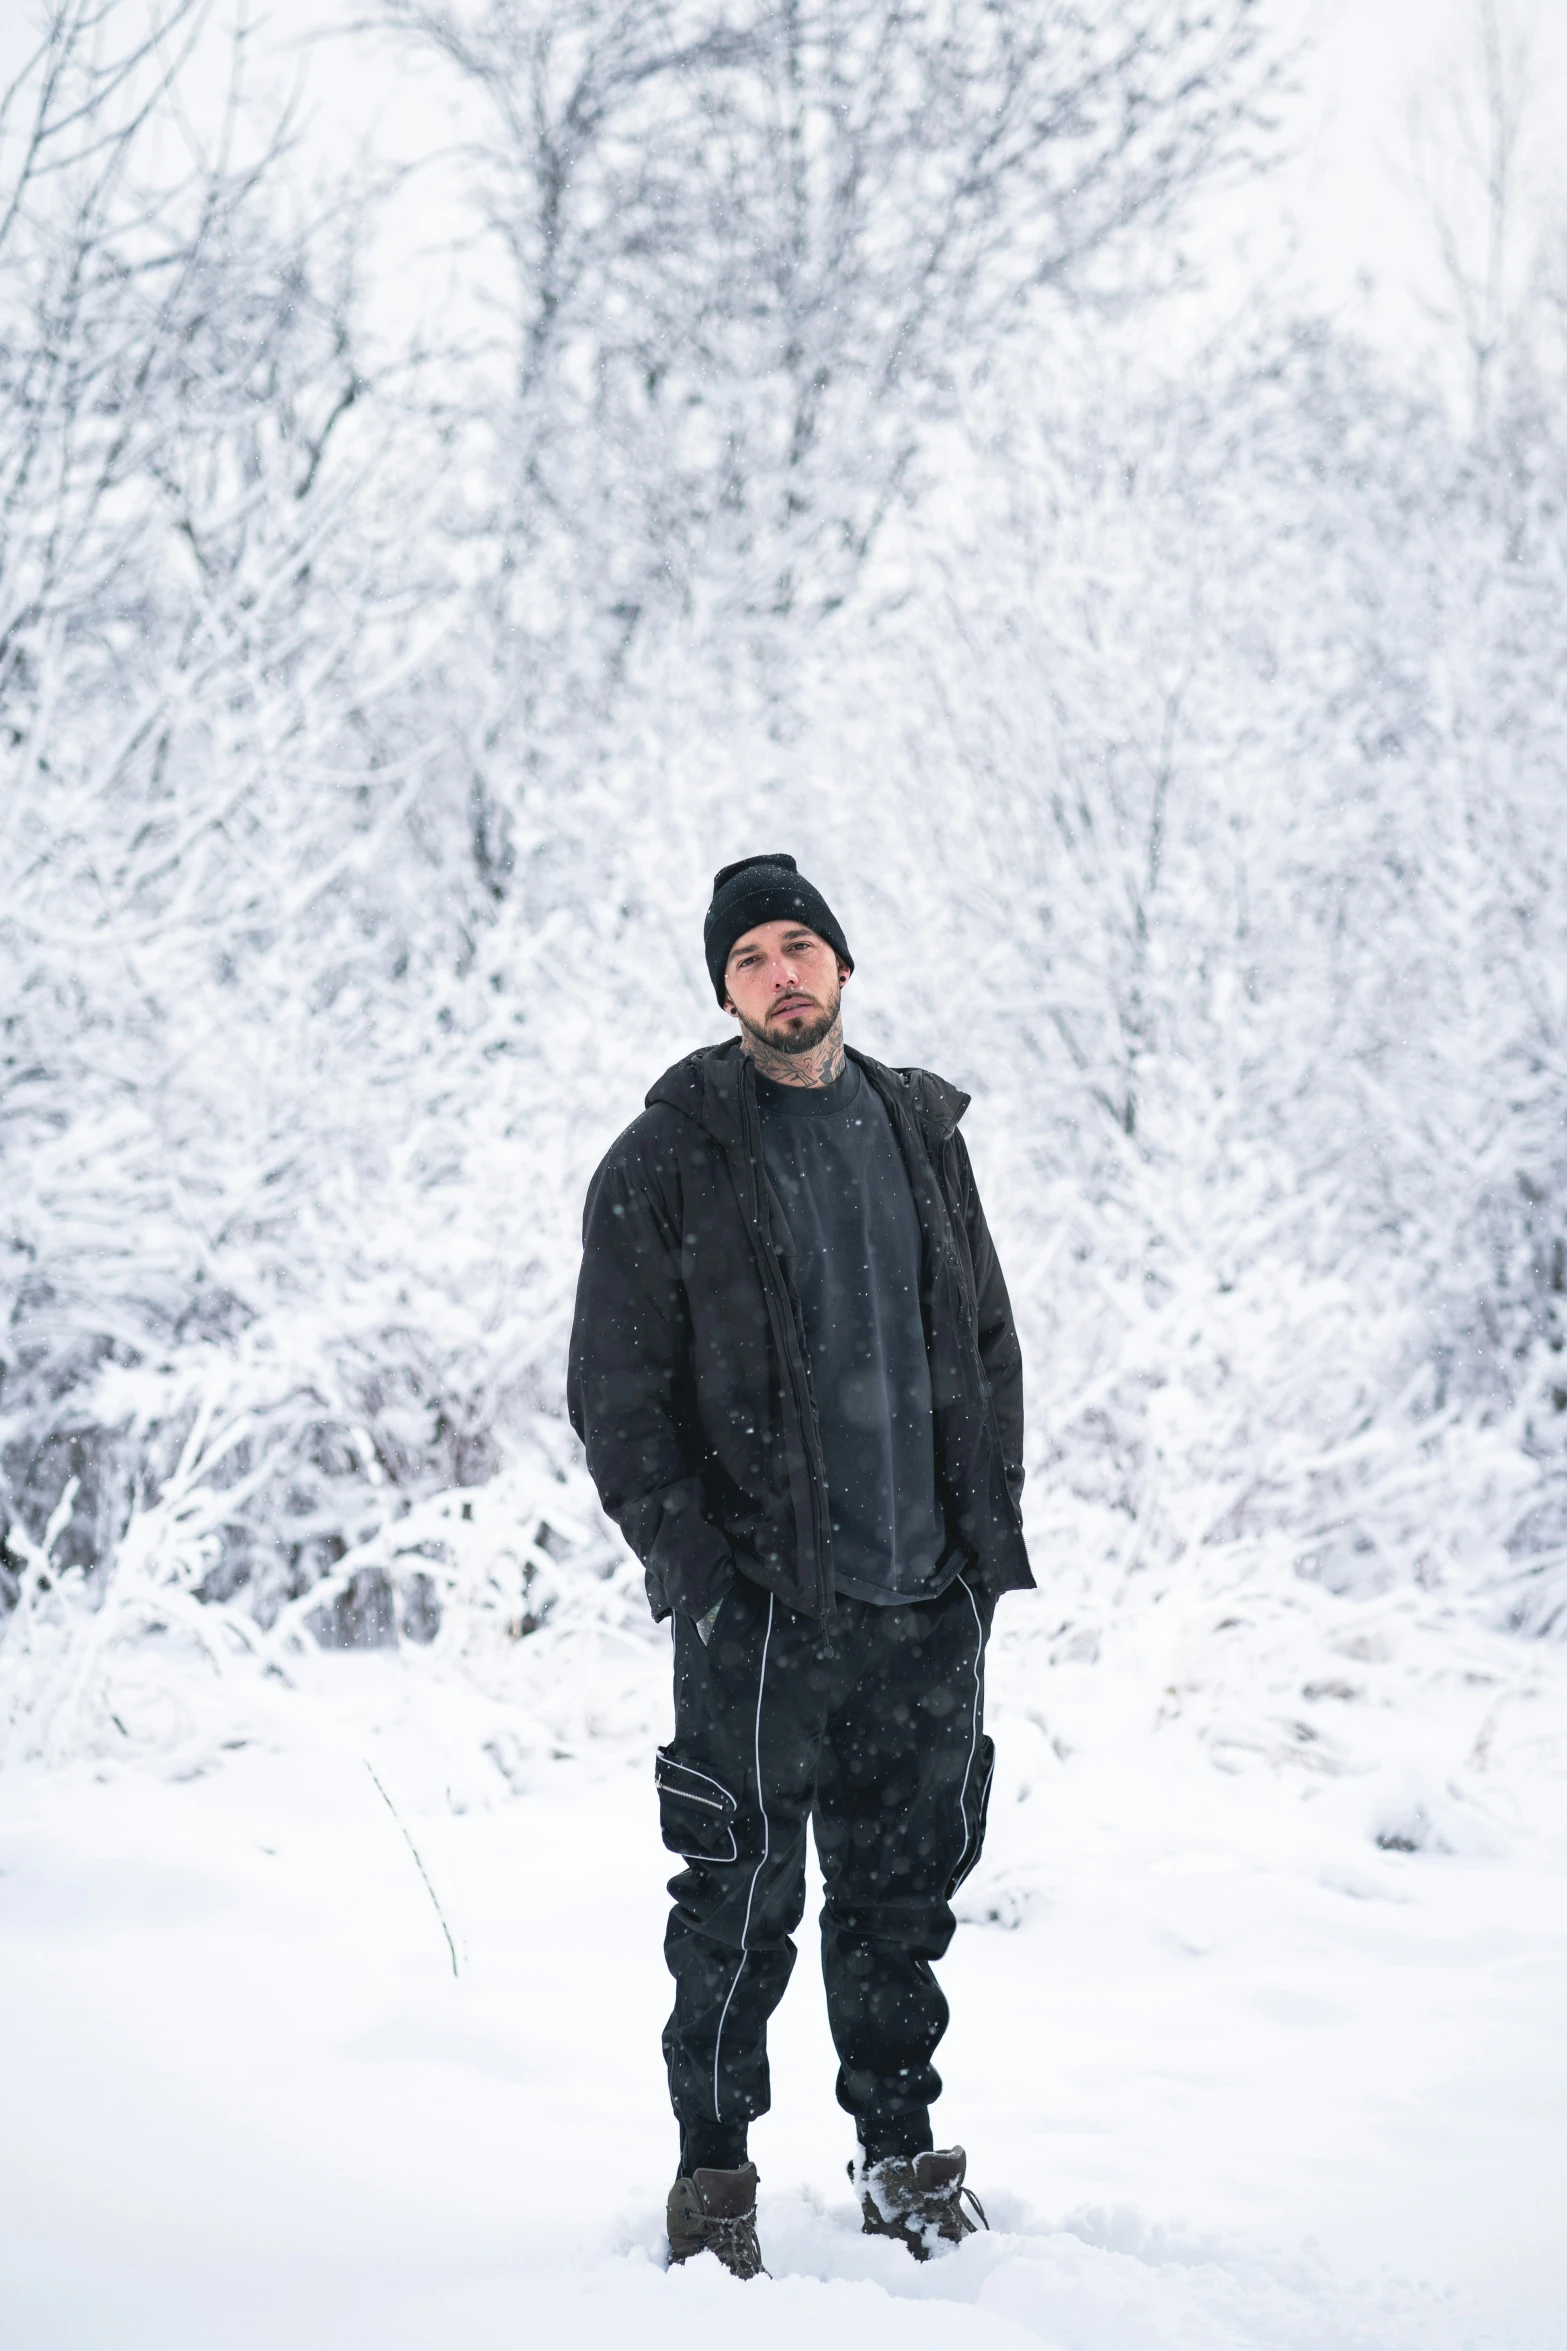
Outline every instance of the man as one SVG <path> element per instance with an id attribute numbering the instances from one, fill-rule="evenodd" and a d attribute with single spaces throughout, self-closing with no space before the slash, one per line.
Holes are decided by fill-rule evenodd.
<path id="1" fill-rule="evenodd" d="M 931 1970 L 955 1931 L 950 1897 L 980 1855 L 994 1751 L 982 1728 L 985 1643 L 997 1595 L 1033 1583 L 1021 1533 L 1022 1367 L 1010 1306 L 957 1123 L 969 1097 L 924 1070 L 893 1070 L 844 1047 L 840 998 L 854 961 L 832 910 L 786 855 L 747 858 L 717 874 L 703 934 L 709 974 L 739 1039 L 692 1053 L 661 1077 L 590 1185 L 570 1363 L 570 1411 L 604 1505 L 644 1564 L 654 1618 L 674 1616 L 675 1729 L 656 1766 L 664 1842 L 682 1857 L 665 1944 L 677 1996 L 663 2039 L 681 2153 L 667 2218 L 673 2260 L 710 2248 L 739 2276 L 761 2269 L 746 2125 L 770 2105 L 765 2026 L 788 1981 L 804 1899 L 805 1830 L 812 1823 L 824 1881 L 823 1964 L 841 2104 L 857 2123 L 856 2180 L 866 2232 L 898 2236 L 918 2258 L 972 2231 L 963 2149 L 935 2150 L 928 2109 L 942 2086 L 931 2061 L 949 2013 Z"/>

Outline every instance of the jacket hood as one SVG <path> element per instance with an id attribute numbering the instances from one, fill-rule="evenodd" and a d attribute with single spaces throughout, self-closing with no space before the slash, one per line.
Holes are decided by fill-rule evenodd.
<path id="1" fill-rule="evenodd" d="M 743 1056 L 737 1039 L 695 1050 L 664 1072 L 645 1095 L 646 1107 L 664 1105 L 680 1111 L 708 1131 L 721 1146 L 734 1147 L 743 1137 L 739 1094 Z M 916 1067 L 891 1068 L 850 1046 L 846 1053 L 884 1093 L 901 1094 L 911 1109 L 943 1142 L 953 1133 L 972 1097 L 934 1073 Z"/>

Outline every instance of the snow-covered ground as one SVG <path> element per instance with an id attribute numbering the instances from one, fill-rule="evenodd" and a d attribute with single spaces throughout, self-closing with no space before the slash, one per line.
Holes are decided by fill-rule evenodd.
<path id="1" fill-rule="evenodd" d="M 510 1753 L 504 1779 L 474 1736 L 485 1701 L 416 1653 L 320 1659 L 311 1691 L 256 1703 L 248 1741 L 190 1778 L 99 1762 L 9 1773 L 0 1791 L 0 2336 L 9 2351 L 436 2350 L 627 2344 L 643 2351 L 744 2339 L 749 2351 L 1048 2345 L 1051 2351 L 1544 2351 L 1567 2340 L 1567 1785 L 1558 1774 L 1567 1673 L 1550 1653 L 1480 1636 L 1447 1643 L 1415 1706 L 1379 1707 L 1376 1658 L 1420 1632 L 1414 1601 L 1339 1641 L 1352 1660 L 1301 1702 L 1303 1753 L 1352 1721 L 1333 1771 L 1259 1760 L 1228 1771 L 1212 1705 L 1197 1736 L 1172 1679 L 1161 1719 L 1147 1703 L 1149 1658 L 1066 1643 L 1046 1665 L 1041 1602 L 1008 1603 L 992 1691 L 1002 1764 L 986 1862 L 965 1891 L 966 1923 L 942 1972 L 953 2002 L 939 2132 L 964 2141 L 993 2229 L 927 2270 L 858 2235 L 810 1929 L 773 2038 L 775 2110 L 754 2132 L 768 2281 L 742 2288 L 707 2261 L 664 2273 L 661 2210 L 674 2152 L 657 2043 L 668 1992 L 660 1955 L 665 1867 L 647 1763 L 666 1708 L 664 1644 L 621 1644 L 601 1665 L 616 1717 L 574 1756 Z"/>

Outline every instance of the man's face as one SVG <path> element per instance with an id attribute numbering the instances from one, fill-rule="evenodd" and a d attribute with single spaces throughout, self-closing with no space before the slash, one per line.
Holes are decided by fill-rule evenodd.
<path id="1" fill-rule="evenodd" d="M 827 1035 L 838 1015 L 845 970 L 832 949 L 812 931 L 796 923 L 774 921 L 758 925 L 735 942 L 725 967 L 726 1007 L 736 1013 L 744 1029 L 777 1052 L 797 1053 L 809 1050 Z"/>

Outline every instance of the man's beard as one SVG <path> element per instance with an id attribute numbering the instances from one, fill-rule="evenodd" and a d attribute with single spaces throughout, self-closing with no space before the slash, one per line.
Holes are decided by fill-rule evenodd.
<path id="1" fill-rule="evenodd" d="M 797 1028 L 775 1028 L 770 1025 L 758 1026 L 741 1018 L 741 1025 L 752 1039 L 771 1051 L 792 1056 L 806 1053 L 820 1044 L 830 1032 L 838 1019 L 841 1005 L 841 988 L 830 1004 Z"/>

